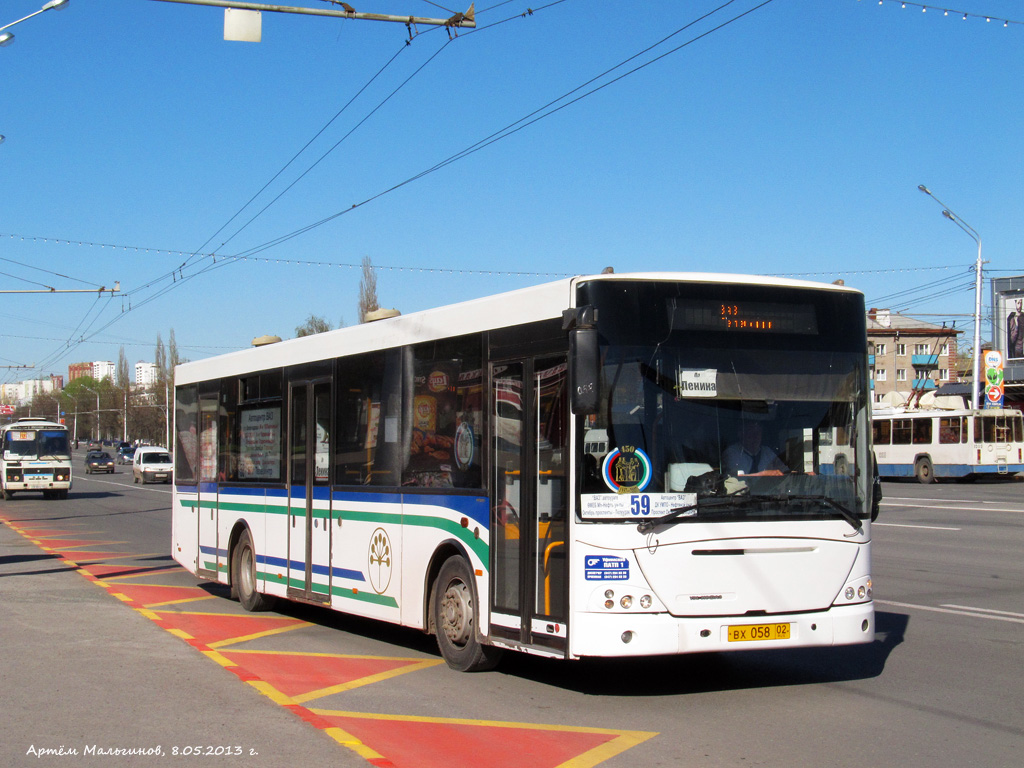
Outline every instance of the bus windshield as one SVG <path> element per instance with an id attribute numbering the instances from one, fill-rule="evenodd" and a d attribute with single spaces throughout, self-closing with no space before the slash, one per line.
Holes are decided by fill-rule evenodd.
<path id="1" fill-rule="evenodd" d="M 638 339 L 636 326 L 626 332 L 614 325 L 625 315 L 598 302 L 598 329 L 609 343 L 603 347 L 599 407 L 583 426 L 581 517 L 636 520 L 637 514 L 657 517 L 684 506 L 697 504 L 693 513 L 678 520 L 712 520 L 866 517 L 870 512 L 870 475 L 864 337 L 851 336 L 843 324 L 834 324 L 835 297 L 818 293 L 812 300 L 796 295 L 768 303 L 729 295 L 729 301 L 708 301 L 705 295 L 692 301 L 674 295 L 638 297 L 648 308 L 666 307 L 668 318 L 655 338 Z M 742 327 L 721 326 L 720 308 L 731 313 L 734 307 Z M 637 509 L 631 494 L 644 493 L 657 509 Z M 742 504 L 698 504 L 702 499 L 747 498 Z"/>
<path id="2" fill-rule="evenodd" d="M 4 435 L 3 456 L 5 460 L 24 460 L 42 458 L 51 458 L 70 459 L 70 452 L 68 439 L 65 430 L 8 430 Z"/>

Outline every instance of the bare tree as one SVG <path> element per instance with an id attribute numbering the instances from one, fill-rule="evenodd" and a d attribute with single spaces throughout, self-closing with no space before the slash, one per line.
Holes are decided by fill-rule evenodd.
<path id="1" fill-rule="evenodd" d="M 358 312 L 359 322 L 364 323 L 367 314 L 380 308 L 377 293 L 377 281 L 370 257 L 368 256 L 362 259 L 362 274 L 360 285 Z"/>
<path id="2" fill-rule="evenodd" d="M 167 362 L 170 375 L 173 379 L 173 371 L 176 366 L 184 361 L 180 357 L 177 348 L 173 327 L 170 331 L 168 345 Z"/>
<path id="3" fill-rule="evenodd" d="M 157 374 L 157 381 L 161 384 L 169 380 L 169 376 L 166 350 L 160 334 L 158 332 L 157 337 L 154 362 Z"/>
<path id="4" fill-rule="evenodd" d="M 115 383 L 119 388 L 124 389 L 130 387 L 130 368 L 127 360 L 125 351 L 122 345 L 119 351 L 119 356 L 115 374 Z"/>

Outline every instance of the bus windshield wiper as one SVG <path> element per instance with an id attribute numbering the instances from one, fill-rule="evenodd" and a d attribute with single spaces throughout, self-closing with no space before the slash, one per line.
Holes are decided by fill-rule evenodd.
<path id="1" fill-rule="evenodd" d="M 650 519 L 637 524 L 638 533 L 646 533 L 661 525 L 682 517 L 691 517 L 699 514 L 701 510 L 717 509 L 744 506 L 752 502 L 757 503 L 764 502 L 764 498 L 751 496 L 745 491 L 724 497 L 707 497 L 699 499 L 695 503 L 676 508 L 661 517 Z"/>
<path id="2" fill-rule="evenodd" d="M 859 517 L 852 511 L 830 497 L 823 495 L 780 494 L 778 495 L 768 495 L 757 497 L 766 501 L 787 502 L 811 501 L 822 503 L 835 511 L 859 533 L 863 532 L 862 523 Z"/>
<path id="3" fill-rule="evenodd" d="M 703 510 L 745 506 L 753 504 L 802 502 L 811 501 L 821 503 L 836 511 L 858 534 L 863 532 L 862 522 L 852 511 L 828 496 L 820 495 L 754 495 L 745 492 L 730 496 L 699 499 L 696 503 L 677 508 L 660 517 L 643 521 L 636 526 L 639 533 L 648 533 L 656 527 L 682 517 L 691 517 L 697 515 Z"/>

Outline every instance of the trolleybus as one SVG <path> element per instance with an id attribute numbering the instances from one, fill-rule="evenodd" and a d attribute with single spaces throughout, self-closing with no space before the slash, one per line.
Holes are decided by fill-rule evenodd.
<path id="1" fill-rule="evenodd" d="M 880 477 L 914 477 L 922 483 L 929 483 L 938 478 L 954 478 L 968 481 L 981 476 L 1011 476 L 1024 471 L 1024 421 L 1018 409 L 992 409 L 976 410 L 964 409 L 952 410 L 930 409 L 913 410 L 897 409 L 875 410 L 872 417 L 874 442 Z"/>
<path id="2" fill-rule="evenodd" d="M 45 499 L 66 499 L 72 483 L 71 456 L 67 426 L 37 418 L 21 418 L 13 423 L 0 426 L 0 485 L 5 500 L 10 500 L 15 492 L 31 491 L 42 492 Z"/>
<path id="3" fill-rule="evenodd" d="M 873 490 L 864 302 L 861 293 L 845 287 L 788 280 L 702 274 L 659 273 L 585 276 L 191 362 L 176 368 L 172 556 L 193 574 L 224 583 L 250 611 L 266 608 L 276 598 L 312 603 L 433 633 L 448 666 L 464 671 L 491 668 L 504 648 L 556 658 L 628 657 L 749 649 L 844 645 L 870 642 L 874 635 L 870 543 Z M 732 468 L 723 458 L 748 430 L 762 437 L 750 458 L 774 456 L 770 469 Z M 843 473 L 829 469 L 836 430 L 849 437 Z"/>

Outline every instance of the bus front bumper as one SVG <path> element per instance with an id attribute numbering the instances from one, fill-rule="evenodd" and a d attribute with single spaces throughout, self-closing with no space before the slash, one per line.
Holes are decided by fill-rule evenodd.
<path id="1" fill-rule="evenodd" d="M 875 623 L 873 602 L 835 607 L 822 612 L 766 616 L 702 617 L 675 617 L 666 613 L 576 613 L 570 628 L 570 654 L 574 657 L 625 657 L 782 648 L 833 646 L 869 643 L 874 640 Z"/>

